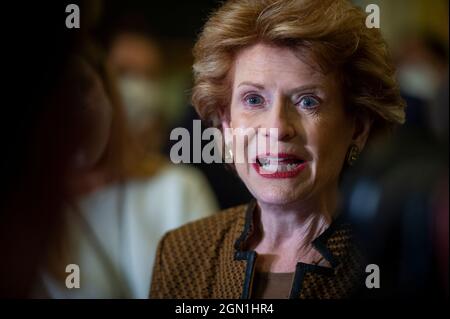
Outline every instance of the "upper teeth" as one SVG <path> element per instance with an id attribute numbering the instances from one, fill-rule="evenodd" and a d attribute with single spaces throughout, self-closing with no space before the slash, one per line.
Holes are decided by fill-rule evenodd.
<path id="1" fill-rule="evenodd" d="M 266 157 L 264 158 L 259 158 L 260 163 L 264 165 L 272 162 L 280 162 L 284 160 L 282 158 L 274 157 Z"/>
<path id="2" fill-rule="evenodd" d="M 262 168 L 263 166 L 264 170 L 271 172 L 282 171 L 288 171 L 293 170 L 299 165 L 295 163 L 286 164 L 274 163 L 262 163 Z"/>

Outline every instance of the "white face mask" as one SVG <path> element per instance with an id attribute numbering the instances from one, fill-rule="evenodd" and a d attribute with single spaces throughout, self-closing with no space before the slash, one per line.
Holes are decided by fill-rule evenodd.
<path id="1" fill-rule="evenodd" d="M 139 127 L 143 125 L 157 113 L 161 113 L 162 101 L 162 90 L 161 85 L 157 82 L 148 80 L 143 78 L 126 76 L 119 79 L 119 87 L 120 91 L 126 111 L 127 117 L 130 124 L 135 127 Z"/>
<path id="2" fill-rule="evenodd" d="M 439 85 L 439 81 L 438 77 L 432 67 L 424 63 L 417 63 L 415 64 L 408 64 L 404 65 L 399 68 L 398 77 L 399 82 L 401 88 L 403 92 L 411 96 L 420 98 L 426 100 L 432 99 L 435 95 L 438 89 Z"/>

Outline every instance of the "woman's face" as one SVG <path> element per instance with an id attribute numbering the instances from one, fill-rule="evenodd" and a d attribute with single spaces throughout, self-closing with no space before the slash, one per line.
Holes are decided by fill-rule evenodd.
<path id="1" fill-rule="evenodd" d="M 234 164 L 240 177 L 257 200 L 268 204 L 285 205 L 312 199 L 320 199 L 329 192 L 337 190 L 337 182 L 350 145 L 354 131 L 354 121 L 344 110 L 341 93 L 336 78 L 331 74 L 325 75 L 301 60 L 291 49 L 260 44 L 256 44 L 240 52 L 236 57 L 232 82 L 232 95 L 229 116 L 224 117 L 222 123 L 224 127 L 254 129 L 256 133 L 248 138 L 245 148 L 245 162 Z M 256 151 L 256 163 L 248 163 L 253 160 L 247 156 L 248 147 L 261 144 L 272 145 L 269 152 Z M 259 128 L 276 128 L 279 134 L 270 134 Z M 234 144 L 234 157 L 239 151 Z M 277 142 L 275 151 L 271 148 Z"/>

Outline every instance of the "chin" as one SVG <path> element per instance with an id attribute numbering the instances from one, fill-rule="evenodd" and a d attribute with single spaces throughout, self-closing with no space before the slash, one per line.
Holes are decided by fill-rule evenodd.
<path id="1" fill-rule="evenodd" d="M 251 192 L 257 201 L 273 205 L 288 205 L 294 203 L 301 197 L 301 193 L 291 187 L 287 187 L 271 185 L 265 185 L 256 185 L 250 189 Z"/>

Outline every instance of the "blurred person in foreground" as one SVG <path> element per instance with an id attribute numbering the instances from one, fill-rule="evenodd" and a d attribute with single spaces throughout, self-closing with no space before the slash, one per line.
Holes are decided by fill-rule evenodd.
<path id="1" fill-rule="evenodd" d="M 111 285 L 116 290 L 124 289 L 124 284 L 119 281 L 113 263 L 108 255 L 109 251 L 101 246 L 104 240 L 110 245 L 120 245 L 103 235 L 95 220 L 114 229 L 115 213 L 112 206 L 110 212 L 105 216 L 99 216 L 95 212 L 84 209 L 89 195 L 97 192 L 108 185 L 123 182 L 128 166 L 133 164 L 134 154 L 128 140 L 122 112 L 112 78 L 108 70 L 101 61 L 98 48 L 87 40 L 81 52 L 71 58 L 67 73 L 61 82 L 65 90 L 60 91 L 55 100 L 67 114 L 71 109 L 80 110 L 81 115 L 77 118 L 69 116 L 75 123 L 79 122 L 80 130 L 77 134 L 87 144 L 76 148 L 70 159 L 74 164 L 74 173 L 65 181 L 70 200 L 65 200 L 62 210 L 58 241 L 52 242 L 41 265 L 39 277 L 35 284 L 33 296 L 39 298 L 68 298 L 76 295 L 87 297 L 97 294 L 106 285 Z M 88 294 L 83 295 L 84 290 L 66 288 L 66 279 L 68 275 L 66 268 L 70 263 L 79 266 L 82 287 L 90 288 Z M 101 267 L 105 267 L 108 271 L 97 270 Z M 96 154 L 95 160 L 92 159 L 91 153 Z M 103 275 L 92 274 L 97 271 Z M 98 110 L 96 113 L 89 110 Z"/>
<path id="2" fill-rule="evenodd" d="M 220 214 L 185 226 L 167 233 L 160 242 L 154 269 L 150 297 L 165 298 L 348 298 L 364 280 L 361 276 L 366 266 L 353 236 L 352 226 L 342 218 L 340 208 L 339 180 L 345 169 L 354 164 L 367 141 L 404 121 L 404 107 L 394 75 L 394 68 L 379 30 L 365 28 L 366 14 L 346 0 L 296 1 L 231 0 L 226 2 L 208 20 L 195 47 L 193 103 L 201 116 L 223 130 L 238 128 L 257 130 L 247 138 L 244 150 L 238 148 L 234 140 L 239 134 L 225 139 L 225 154 L 233 158 L 236 171 L 255 198 L 250 204 L 232 208 Z M 278 141 L 278 150 L 260 149 L 260 144 L 269 144 Z M 255 159 L 246 152 L 256 145 Z M 270 133 L 269 128 L 277 128 L 278 134 Z"/>
<path id="3" fill-rule="evenodd" d="M 40 268 L 47 263 L 48 256 L 54 253 L 54 247 L 62 242 L 65 206 L 75 201 L 73 181 L 100 161 L 109 137 L 112 111 L 109 104 L 105 102 L 101 81 L 84 57 L 85 40 L 88 36 L 88 14 L 83 15 L 81 23 L 86 27 L 79 32 L 69 32 L 61 22 L 61 14 L 65 12 L 65 2 L 58 4 L 30 3 L 25 12 L 11 3 L 5 4 L 8 12 L 21 12 L 22 16 L 33 28 L 26 24 L 22 30 L 20 24 L 16 24 L 14 33 L 9 32 L 4 41 L 6 47 L 14 49 L 4 51 L 6 63 L 3 74 L 9 79 L 2 98 L 9 107 L 4 110 L 1 136 L 6 138 L 2 142 L 3 155 L 1 161 L 2 196 L 0 203 L 0 296 L 8 298 L 26 298 L 34 296 L 34 289 L 39 278 Z M 89 103 L 92 99 L 99 103 Z"/>

